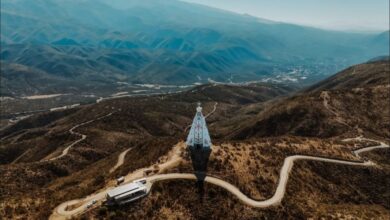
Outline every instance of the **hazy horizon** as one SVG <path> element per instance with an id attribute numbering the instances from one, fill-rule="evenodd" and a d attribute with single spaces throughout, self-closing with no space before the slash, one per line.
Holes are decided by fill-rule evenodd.
<path id="1" fill-rule="evenodd" d="M 230 0 L 180 0 L 183 1 L 205 5 L 242 14 L 246 14 L 279 22 L 283 22 L 309 26 L 326 29 L 342 31 L 374 32 L 385 31 L 389 30 L 389 2 L 386 0 L 344 0 L 346 1 L 330 0 L 325 1 L 317 0 L 297 0 L 293 2 L 289 2 L 278 0 L 273 1 L 259 0 L 244 0 L 240 1 Z"/>

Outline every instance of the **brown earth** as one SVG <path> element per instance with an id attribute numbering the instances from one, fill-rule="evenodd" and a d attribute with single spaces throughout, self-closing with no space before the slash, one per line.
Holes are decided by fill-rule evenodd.
<path id="1" fill-rule="evenodd" d="M 261 84 L 241 86 L 215 85 L 200 86 L 193 90 L 178 94 L 110 100 L 58 113 L 43 113 L 24 120 L 0 132 L 0 215 L 9 218 L 43 219 L 48 217 L 56 206 L 65 201 L 84 197 L 102 188 L 116 177 L 157 162 L 179 141 L 185 139 L 185 129 L 191 122 L 197 101 L 201 101 L 206 115 L 218 102 L 218 109 L 207 120 L 212 139 L 215 146 L 209 164 L 209 174 L 223 179 L 235 185 L 247 195 L 255 199 L 269 198 L 274 192 L 278 178 L 279 171 L 285 157 L 294 154 L 303 154 L 352 160 L 356 160 L 351 150 L 373 143 L 342 143 L 341 139 L 360 135 L 388 142 L 390 137 L 389 98 L 389 82 L 384 79 L 378 80 L 376 76 L 387 77 L 389 70 L 386 65 L 378 64 L 362 64 L 357 70 L 376 80 L 365 79 L 362 84 L 344 82 L 346 73 L 340 73 L 336 80 L 326 81 L 324 89 L 303 91 L 287 98 L 292 89 L 282 86 Z M 256 209 L 244 205 L 223 189 L 206 184 L 203 199 L 199 198 L 193 181 L 182 181 L 160 182 L 153 186 L 151 194 L 140 201 L 121 207 L 112 208 L 102 207 L 86 213 L 78 218 L 129 219 L 289 219 L 325 218 L 388 219 L 390 208 L 388 204 L 390 179 L 389 150 L 379 150 L 365 154 L 381 167 L 364 168 L 305 161 L 297 163 L 293 169 L 285 198 L 280 206 L 263 209 Z M 50 155 L 58 155 L 66 145 L 80 138 L 69 133 L 69 129 L 78 124 L 94 119 L 112 112 L 111 116 L 77 128 L 76 132 L 87 135 L 86 139 L 73 147 L 66 156 L 54 161 L 40 161 Z M 188 155 L 184 154 L 182 164 L 165 172 L 192 172 Z M 133 148 L 125 158 L 125 164 L 110 174 L 109 170 L 115 165 L 119 154 L 128 148 Z"/>

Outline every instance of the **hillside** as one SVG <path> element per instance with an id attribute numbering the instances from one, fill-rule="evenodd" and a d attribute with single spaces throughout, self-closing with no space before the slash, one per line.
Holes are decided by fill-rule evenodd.
<path id="1" fill-rule="evenodd" d="M 369 134 L 389 138 L 390 118 L 389 119 L 390 111 L 388 102 L 384 101 L 390 99 L 389 87 L 390 81 L 390 70 L 388 61 L 377 61 L 353 66 L 291 97 L 277 101 L 270 105 L 263 111 L 259 112 L 254 116 L 236 126 L 236 130 L 230 134 L 230 137 L 241 139 L 256 137 L 261 137 L 285 135 L 289 134 L 293 135 L 313 137 L 330 137 L 340 135 L 347 133 L 352 134 Z M 241 115 L 245 115 L 245 111 L 243 110 Z"/>
<path id="2" fill-rule="evenodd" d="M 109 169 L 111 163 L 115 161 L 119 153 L 127 149 L 132 148 L 131 164 L 126 165 L 122 173 L 129 169 L 135 169 L 149 165 L 168 152 L 172 146 L 185 136 L 185 129 L 193 117 L 193 111 L 197 101 L 202 101 L 205 111 L 211 111 L 217 102 L 222 117 L 229 117 L 237 105 L 245 104 L 268 100 L 286 94 L 292 90 L 287 87 L 263 84 L 251 84 L 246 86 L 208 85 L 200 86 L 190 91 L 178 94 L 115 99 L 102 102 L 69 110 L 38 114 L 0 131 L 0 159 L 1 163 L 0 170 L 4 177 L 1 182 L 2 188 L 7 190 L 2 196 L 0 201 L 8 200 L 7 205 L 13 204 L 17 205 L 18 209 L 24 210 L 19 215 L 29 214 L 33 218 L 47 217 L 52 206 L 65 199 L 79 196 L 99 188 L 107 180 L 114 175 L 109 173 L 97 175 L 104 180 L 95 180 L 89 178 L 102 170 Z M 62 194 L 63 190 L 49 199 L 43 199 L 26 207 L 17 201 L 29 189 L 33 197 L 46 198 L 52 193 L 51 187 L 64 189 L 70 193 Z M 73 142 L 77 141 L 80 137 L 69 130 L 86 135 L 86 139 L 70 149 L 68 154 L 61 158 L 54 160 L 49 160 L 60 156 L 64 149 Z M 2 216 L 10 211 L 14 213 L 4 203 L 0 203 Z M 90 189 L 81 187 L 79 191 L 73 191 L 74 180 Z M 81 123 L 88 123 L 77 128 Z M 39 210 L 31 212 L 32 208 Z M 79 179 L 82 171 L 83 177 Z M 28 201 L 29 197 L 22 200 Z M 97 169 L 91 167 L 101 167 Z"/>
<path id="3" fill-rule="evenodd" d="M 3 164 L 10 163 L 19 157 L 18 161 L 32 162 L 38 161 L 51 154 L 60 151 L 56 148 L 76 138 L 67 131 L 77 124 L 112 113 L 110 117 L 110 124 L 106 124 L 104 129 L 95 134 L 112 133 L 113 135 L 128 136 L 123 133 L 130 133 L 134 138 L 138 139 L 176 136 L 181 138 L 183 130 L 192 117 L 192 109 L 199 100 L 204 104 L 206 109 L 212 109 L 213 104 L 218 103 L 218 109 L 224 109 L 227 118 L 239 105 L 263 102 L 290 93 L 294 89 L 286 86 L 269 84 L 250 84 L 245 86 L 223 85 L 210 84 L 197 87 L 191 90 L 177 94 L 149 96 L 108 100 L 98 104 L 92 104 L 68 110 L 37 114 L 21 121 L 4 129 L 0 130 L 0 136 L 2 143 L 0 150 L 0 157 Z M 106 119 L 97 120 L 97 122 L 105 124 Z"/>
<path id="4" fill-rule="evenodd" d="M 382 85 L 386 85 L 390 84 L 390 79 L 389 74 L 390 70 L 389 57 L 378 57 L 378 58 L 363 64 L 353 66 L 344 70 L 337 74 L 333 76 L 310 87 L 307 91 L 309 92 L 313 92 L 325 90 L 331 90 L 373 87 Z"/>
<path id="5" fill-rule="evenodd" d="M 191 162 L 183 142 L 194 113 L 197 100 L 202 102 L 213 144 L 213 150 L 209 164 L 209 175 L 232 184 L 251 199 L 262 200 L 272 197 L 279 179 L 280 169 L 286 157 L 297 154 L 351 161 L 372 160 L 376 166 L 352 166 L 314 161 L 296 161 L 281 204 L 266 208 L 255 208 L 241 203 L 236 196 L 215 185 L 207 183 L 202 199 L 190 180 L 170 180 L 155 183 L 149 195 L 143 199 L 125 206 L 110 208 L 98 205 L 75 219 L 94 218 L 109 219 L 113 218 L 164 219 L 168 218 L 189 219 L 223 218 L 228 219 L 279 218 L 308 218 L 312 217 L 343 218 L 350 216 L 363 219 L 385 219 L 389 218 L 388 194 L 389 174 L 388 149 L 377 150 L 358 155 L 350 151 L 376 145 L 372 140 L 342 140 L 360 135 L 379 141 L 389 141 L 389 107 L 387 103 L 389 83 L 385 79 L 377 80 L 378 75 L 387 77 L 388 68 L 380 62 L 359 65 L 355 74 L 345 71 L 323 82 L 326 90 L 305 90 L 288 97 L 293 89 L 279 84 L 219 85 L 214 84 L 199 86 L 181 93 L 140 97 L 118 98 L 63 111 L 37 114 L 0 131 L 0 171 L 1 175 L 0 214 L 6 218 L 19 218 L 45 219 L 53 214 L 56 207 L 64 202 L 85 197 L 114 185 L 113 181 L 117 176 L 130 175 L 141 168 L 147 176 L 168 173 L 192 173 Z M 129 152 L 124 156 L 122 165 L 112 170 L 123 152 Z M 354 77 L 361 78 L 367 79 L 358 84 Z"/>
<path id="6" fill-rule="evenodd" d="M 2 96 L 15 96 L 50 93 L 57 91 L 61 93 L 77 93 L 81 91 L 97 91 L 101 88 L 117 88 L 117 82 L 135 84 L 147 83 L 180 85 L 216 81 L 220 82 L 271 81 L 290 83 L 309 84 L 352 64 L 361 62 L 375 56 L 386 55 L 388 51 L 388 33 L 360 34 L 329 31 L 290 24 L 281 23 L 174 0 L 162 1 L 99 1 L 85 0 L 81 2 L 74 0 L 38 0 L 33 2 L 26 0 L 2 0 L 1 5 L 1 66 Z"/>

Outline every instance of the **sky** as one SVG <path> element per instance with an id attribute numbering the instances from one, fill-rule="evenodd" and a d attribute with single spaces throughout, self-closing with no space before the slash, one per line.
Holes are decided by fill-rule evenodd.
<path id="1" fill-rule="evenodd" d="M 276 21 L 298 24 L 317 27 L 327 29 L 351 31 L 380 31 L 389 30 L 389 0 L 181 0 L 183 1 L 192 2 L 210 6 L 243 14 L 245 13 L 254 16 L 271 20 Z"/>

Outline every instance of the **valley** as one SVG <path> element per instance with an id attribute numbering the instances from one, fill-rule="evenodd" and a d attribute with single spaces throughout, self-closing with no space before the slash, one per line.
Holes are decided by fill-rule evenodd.
<path id="1" fill-rule="evenodd" d="M 154 84 L 165 86 L 183 86 L 218 82 L 223 83 L 266 82 L 308 86 L 351 65 L 363 62 L 374 57 L 387 56 L 389 46 L 389 31 L 377 33 L 359 33 L 339 32 L 304 26 L 267 20 L 176 0 L 160 1 L 144 1 L 132 0 L 119 2 L 100 0 L 84 0 L 81 4 L 76 0 L 38 0 L 33 3 L 28 0 L 2 0 L 1 5 L 1 96 L 15 98 L 27 96 L 54 94 L 77 94 L 102 96 L 98 92 L 106 93 L 103 97 L 119 92 L 132 92 L 117 88 L 121 87 Z"/>
<path id="2" fill-rule="evenodd" d="M 390 216 L 390 40 L 388 0 L 329 1 L 203 0 L 0 0 L 0 219 L 63 220 L 110 219 L 193 220 L 313 219 L 389 220 Z"/>
<path id="3" fill-rule="evenodd" d="M 131 85 L 122 85 L 112 92 L 112 89 L 107 89 L 107 91 L 91 92 L 83 94 L 70 93 L 68 94 L 58 94 L 38 95 L 23 97 L 1 97 L 2 109 L 1 107 L 0 128 L 3 128 L 12 124 L 13 124 L 19 120 L 30 116 L 37 113 L 55 111 L 74 108 L 80 105 L 87 105 L 93 103 L 97 103 L 106 100 L 127 97 L 147 96 L 161 94 L 168 94 L 188 90 L 196 85 L 191 85 L 177 86 L 145 84 Z"/>
<path id="4" fill-rule="evenodd" d="M 0 213 L 7 218 L 18 216 L 27 216 L 34 219 L 41 218 L 62 219 L 72 214 L 75 219 L 94 218 L 151 218 L 162 219 L 172 217 L 181 219 L 218 218 L 234 219 L 269 218 L 304 218 L 321 216 L 325 218 L 353 216 L 364 219 L 372 218 L 385 219 L 389 218 L 388 195 L 389 173 L 388 148 L 390 120 L 389 115 L 390 110 L 385 101 L 390 97 L 388 75 L 390 70 L 387 61 L 375 61 L 347 69 L 313 87 L 295 92 L 289 87 L 276 84 L 219 85 L 215 84 L 197 86 L 186 91 L 169 94 L 116 98 L 63 110 L 38 114 L 22 120 L 0 131 L 0 160 L 1 186 Z M 213 143 L 213 150 L 209 163 L 204 195 L 200 196 L 194 186 L 191 162 L 184 142 L 198 100 L 202 103 Z M 145 177 L 148 181 L 148 197 L 121 207 L 107 207 L 100 204 L 107 190 L 115 186 L 115 179 L 123 175 L 126 182 Z M 98 201 L 93 207 L 85 208 L 94 199 Z"/>

